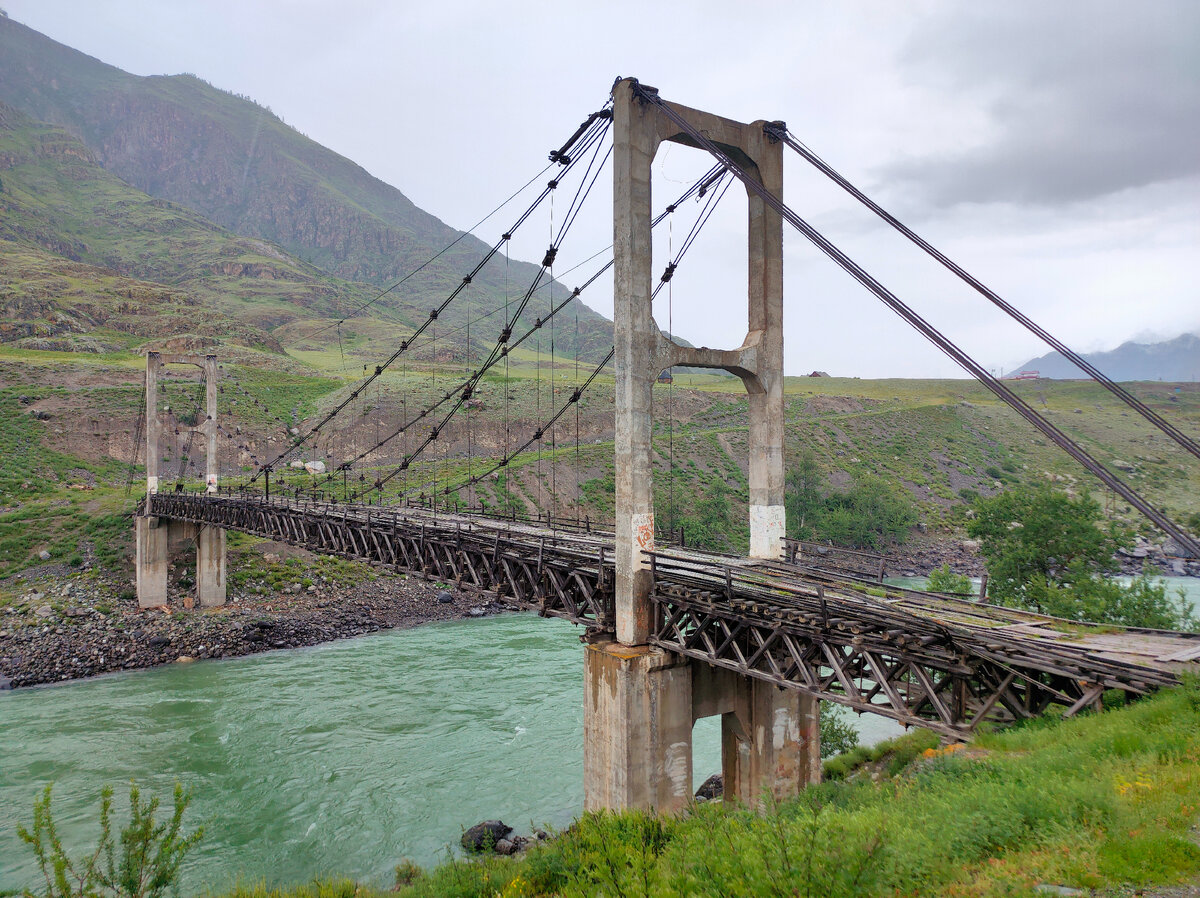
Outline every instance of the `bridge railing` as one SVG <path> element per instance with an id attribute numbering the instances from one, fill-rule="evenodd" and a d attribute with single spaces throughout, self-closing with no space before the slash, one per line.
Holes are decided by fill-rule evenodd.
<path id="1" fill-rule="evenodd" d="M 886 569 L 886 557 L 878 553 L 849 549 L 786 537 L 784 541 L 784 556 L 793 565 L 833 574 L 845 574 L 857 579 L 864 579 L 882 583 Z"/>

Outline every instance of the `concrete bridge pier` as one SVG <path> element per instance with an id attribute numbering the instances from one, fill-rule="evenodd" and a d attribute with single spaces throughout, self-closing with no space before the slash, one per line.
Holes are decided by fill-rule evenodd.
<path id="1" fill-rule="evenodd" d="M 585 651 L 584 776 L 586 811 L 607 808 L 648 808 L 667 813 L 683 811 L 693 799 L 694 770 L 692 733 L 696 720 L 721 715 L 724 798 L 757 808 L 766 801 L 790 798 L 820 777 L 819 701 L 814 697 L 647 646 L 627 646 L 614 642 L 587 644 Z"/>
<path id="2" fill-rule="evenodd" d="M 166 604 L 168 568 L 171 556 L 194 542 L 196 553 L 196 600 L 202 608 L 224 605 L 226 598 L 226 533 L 220 528 L 162 519 L 153 515 L 153 500 L 159 489 L 159 464 L 164 424 L 158 413 L 158 375 L 164 364 L 191 364 L 202 368 L 206 390 L 206 419 L 192 427 L 193 432 L 204 435 L 206 448 L 206 492 L 216 493 L 218 484 L 217 435 L 217 362 L 215 356 L 168 355 L 150 351 L 147 355 L 145 390 L 146 404 L 146 458 L 147 490 L 145 513 L 135 517 L 136 587 L 140 607 L 153 607 Z"/>
<path id="3" fill-rule="evenodd" d="M 698 718 L 721 713 L 726 797 L 754 805 L 766 794 L 784 799 L 820 777 L 817 700 L 670 654 L 649 645 L 653 630 L 652 573 L 644 551 L 654 549 L 653 464 L 653 385 L 660 371 L 677 365 L 725 369 L 741 377 L 749 396 L 750 556 L 779 558 L 784 534 L 782 263 L 782 219 L 755 194 L 748 192 L 748 330 L 740 348 L 724 350 L 680 346 L 661 331 L 652 315 L 651 165 L 662 141 L 687 144 L 690 139 L 657 105 L 645 101 L 635 80 L 624 79 L 613 89 L 615 422 L 616 512 L 615 641 L 589 644 L 585 653 L 585 806 L 590 809 L 646 808 L 666 812 L 682 810 L 692 799 L 692 726 Z M 671 103 L 671 109 L 712 140 L 773 193 L 782 197 L 783 147 L 765 132 L 763 121 L 745 124 Z"/>

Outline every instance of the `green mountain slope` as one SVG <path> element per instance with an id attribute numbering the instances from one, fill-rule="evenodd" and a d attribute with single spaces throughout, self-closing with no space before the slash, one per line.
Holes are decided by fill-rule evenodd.
<path id="1" fill-rule="evenodd" d="M 67 132 L 0 104 L 0 257 L 6 325 L 15 336 L 45 335 L 103 325 L 147 337 L 190 331 L 271 346 L 268 330 L 291 321 L 329 315 L 353 307 L 369 295 L 369 287 L 343 282 L 261 240 L 236 236 L 182 207 L 144 194 L 102 168 L 85 145 Z"/>
<path id="2" fill-rule="evenodd" d="M 41 120 L 61 125 L 79 137 L 107 170 L 149 194 L 186 206 L 227 230 L 273 242 L 292 255 L 338 277 L 382 286 L 394 283 L 460 234 L 411 203 L 404 195 L 345 158 L 312 141 L 254 102 L 219 90 L 191 75 L 136 77 L 65 46 L 14 21 L 0 18 L 0 99 Z M 483 242 L 469 236 L 380 305 L 403 310 L 408 318 L 422 318 L 487 251 Z M 505 267 L 502 261 L 486 268 L 472 285 L 475 314 L 497 308 L 505 297 Z M 585 358 L 603 353 L 611 343 L 611 323 L 581 303 L 578 314 Z M 510 284 L 527 285 L 537 269 L 526 263 L 511 264 Z M 444 319 L 450 327 L 465 324 L 465 312 L 452 305 Z M 574 351 L 574 326 L 558 340 L 564 354 Z"/>

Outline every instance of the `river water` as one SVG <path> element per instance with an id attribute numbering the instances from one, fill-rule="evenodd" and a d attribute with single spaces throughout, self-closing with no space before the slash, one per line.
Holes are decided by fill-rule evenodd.
<path id="1" fill-rule="evenodd" d="M 184 873 L 188 893 L 241 882 L 294 883 L 320 876 L 343 875 L 385 885 L 393 864 L 406 857 L 428 866 L 447 856 L 464 827 L 497 816 L 526 833 L 534 826 L 565 827 L 582 809 L 582 653 L 576 627 L 526 613 L 476 620 L 433 624 L 304 649 L 116 674 L 74 683 L 0 693 L 0 891 L 34 885 L 37 869 L 14 829 L 31 820 L 33 799 L 48 782 L 55 782 L 55 817 L 67 847 L 79 852 L 94 841 L 101 786 L 114 785 L 120 821 L 129 779 L 167 799 L 176 780 L 194 791 L 187 820 L 207 830 Z M 694 754 L 697 783 L 720 768 L 719 717 L 696 724 Z M 867 715 L 851 718 L 867 744 L 902 732 L 890 719 Z M 1200 601 L 1200 580 L 1172 579 L 1170 583 Z"/>
<path id="2" fill-rule="evenodd" d="M 386 885 L 393 864 L 406 857 L 428 866 L 447 856 L 465 827 L 497 816 L 526 834 L 533 826 L 565 827 L 582 809 L 582 652 L 575 626 L 530 614 L 513 614 L 477 620 L 432 624 L 303 649 L 124 673 L 74 683 L 0 693 L 0 891 L 34 884 L 36 867 L 14 828 L 31 822 L 33 798 L 53 780 L 55 817 L 67 846 L 79 852 L 94 841 L 101 786 L 113 784 L 121 821 L 129 780 L 168 799 L 177 780 L 195 795 L 185 821 L 206 826 L 206 835 L 185 869 L 185 890 L 219 889 L 234 882 L 294 883 L 320 876 L 344 875 Z M 719 717 L 698 722 L 694 733 L 696 781 L 720 769 Z M 890 720 L 869 715 L 854 719 L 866 743 L 900 732 Z"/>

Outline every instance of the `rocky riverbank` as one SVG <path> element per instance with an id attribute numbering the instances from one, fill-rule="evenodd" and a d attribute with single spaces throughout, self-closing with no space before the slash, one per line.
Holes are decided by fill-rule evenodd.
<path id="1" fill-rule="evenodd" d="M 926 576 L 932 570 L 948 565 L 952 571 L 968 576 L 979 577 L 985 573 L 985 562 L 979 551 L 979 542 L 974 540 L 914 533 L 906 543 L 889 549 L 885 555 L 885 576 L 892 577 Z M 1129 549 L 1119 551 L 1115 559 L 1121 574 L 1135 576 L 1146 571 L 1152 575 L 1200 577 L 1200 560 L 1179 558 L 1177 547 L 1166 541 L 1151 542 L 1139 536 Z"/>
<path id="2" fill-rule="evenodd" d="M 433 581 L 382 572 L 353 585 L 290 584 L 280 591 L 231 590 L 226 606 L 212 609 L 186 609 L 177 593 L 169 606 L 141 610 L 127 581 L 105 574 L 64 570 L 60 564 L 26 571 L 1 585 L 9 599 L 0 606 L 0 688 L 29 686 L 163 664 L 240 656 L 268 650 L 301 647 L 397 627 L 498 613 L 505 607 L 484 597 L 455 591 Z"/>

